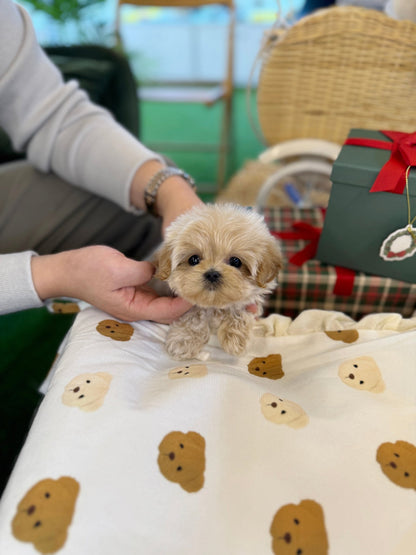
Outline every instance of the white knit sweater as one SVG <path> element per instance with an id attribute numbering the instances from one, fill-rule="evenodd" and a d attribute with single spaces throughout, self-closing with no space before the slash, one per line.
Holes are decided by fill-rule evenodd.
<path id="1" fill-rule="evenodd" d="M 132 178 L 139 166 L 149 159 L 160 158 L 156 154 L 146 148 L 116 122 L 108 112 L 90 102 L 85 92 L 81 91 L 74 80 L 64 84 L 60 72 L 48 59 L 38 44 L 30 18 L 25 10 L 10 0 L 0 0 L 0 124 L 10 136 L 16 149 L 26 151 L 28 159 L 39 169 L 46 172 L 52 171 L 69 181 L 113 201 L 129 211 L 129 191 Z M 42 305 L 33 285 L 30 269 L 30 258 L 36 253 L 26 252 L 8 255 L 0 255 L 0 314 Z"/>

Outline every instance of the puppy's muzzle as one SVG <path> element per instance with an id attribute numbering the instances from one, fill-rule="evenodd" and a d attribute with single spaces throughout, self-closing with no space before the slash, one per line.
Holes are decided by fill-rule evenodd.
<path id="1" fill-rule="evenodd" d="M 214 269 L 208 269 L 203 275 L 204 281 L 206 286 L 210 289 L 214 289 L 220 286 L 222 281 L 222 274 L 216 270 Z"/>

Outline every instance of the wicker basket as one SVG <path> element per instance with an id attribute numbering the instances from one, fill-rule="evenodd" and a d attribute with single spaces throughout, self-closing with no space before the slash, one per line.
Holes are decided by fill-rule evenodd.
<path id="1" fill-rule="evenodd" d="M 258 118 L 266 143 L 270 145 L 296 138 L 320 138 L 343 144 L 350 128 L 386 129 L 413 132 L 416 128 L 416 24 L 408 21 L 397 21 L 378 11 L 355 7 L 334 7 L 319 11 L 301 20 L 289 29 L 280 31 L 277 41 L 270 40 L 265 50 L 259 80 L 257 96 Z"/>

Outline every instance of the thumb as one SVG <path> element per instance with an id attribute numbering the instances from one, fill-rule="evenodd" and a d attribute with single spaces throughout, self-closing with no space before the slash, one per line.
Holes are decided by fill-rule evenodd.
<path id="1" fill-rule="evenodd" d="M 181 316 L 190 309 L 192 305 L 180 297 L 154 297 L 150 303 L 146 306 L 146 319 L 165 324 L 169 324 Z"/>
<path id="2" fill-rule="evenodd" d="M 126 261 L 123 268 L 125 285 L 130 285 L 139 286 L 145 284 L 150 281 L 153 276 L 155 269 L 154 265 L 147 261 L 134 261 L 136 260 L 125 258 Z"/>

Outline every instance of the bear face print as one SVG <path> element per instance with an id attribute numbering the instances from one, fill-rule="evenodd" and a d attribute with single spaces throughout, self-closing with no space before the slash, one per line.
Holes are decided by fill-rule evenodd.
<path id="1" fill-rule="evenodd" d="M 309 421 L 309 417 L 299 405 L 291 401 L 282 399 L 270 393 L 266 393 L 260 398 L 261 411 L 266 419 L 275 424 L 283 424 L 291 427 L 295 429 L 301 428 L 307 425 Z"/>
<path id="2" fill-rule="evenodd" d="M 282 367 L 282 358 L 280 354 L 271 354 L 264 358 L 260 357 L 252 359 L 248 365 L 248 369 L 249 373 L 258 377 L 263 378 L 267 378 L 272 380 L 276 380 L 282 378 L 284 374 Z"/>
<path id="3" fill-rule="evenodd" d="M 357 340 L 359 336 L 358 331 L 354 329 L 355 330 L 345 330 L 329 331 L 325 331 L 325 334 L 331 339 L 335 341 L 340 341 L 346 343 L 353 343 Z"/>
<path id="4" fill-rule="evenodd" d="M 191 365 L 179 367 L 174 368 L 170 370 L 168 376 L 170 379 L 193 378 L 198 378 L 206 376 L 208 372 L 206 365 L 194 364 L 196 365 Z"/>
<path id="5" fill-rule="evenodd" d="M 37 551 L 44 554 L 49 553 L 54 553 L 63 547 L 66 541 L 69 527 L 72 521 L 75 506 L 80 487 L 77 481 L 70 477 L 62 477 L 56 480 L 47 478 L 34 485 L 26 494 L 18 505 L 15 517 L 12 522 L 12 533 L 17 540 L 32 543 Z"/>
<path id="6" fill-rule="evenodd" d="M 122 323 L 111 319 L 100 321 L 96 328 L 99 333 L 116 341 L 129 341 L 133 335 L 134 329 L 130 324 L 126 323 Z"/>
<path id="7" fill-rule="evenodd" d="M 362 356 L 351 360 L 347 361 L 340 365 L 338 375 L 343 382 L 350 387 L 360 390 L 365 390 L 374 393 L 382 393 L 385 389 L 385 385 L 380 371 L 374 359 L 368 356 Z"/>
<path id="8" fill-rule="evenodd" d="M 327 555 L 329 546 L 324 521 L 324 514 L 320 505 L 316 502 L 312 500 L 302 500 L 298 505 L 290 504 L 281 507 L 274 516 L 270 529 L 272 537 L 272 546 L 273 552 L 277 555 L 295 555 L 300 554 Z"/>
<path id="9" fill-rule="evenodd" d="M 101 407 L 109 388 L 112 377 L 110 374 L 103 372 L 87 373 L 75 377 L 72 381 L 68 383 L 62 396 L 62 403 L 71 407 L 77 407 L 82 410 L 87 412 L 94 411 Z"/>
<path id="10" fill-rule="evenodd" d="M 80 312 L 80 308 L 78 304 L 74 302 L 63 302 L 57 301 L 53 303 L 52 304 L 52 310 L 54 313 L 63 314 L 74 314 Z"/>
<path id="11" fill-rule="evenodd" d="M 173 482 L 177 483 L 186 491 L 190 493 L 199 491 L 204 486 L 205 458 L 205 440 L 201 435 L 196 432 L 191 431 L 186 434 L 178 431 L 174 431 L 165 436 L 159 446 L 159 451 L 158 462 L 159 468 L 164 477 Z"/>
<path id="12" fill-rule="evenodd" d="M 394 483 L 399 486 L 405 488 L 416 489 L 416 446 L 405 441 L 399 440 L 394 443 L 387 442 L 380 445 L 377 451 L 376 459 L 385 475 Z"/>

